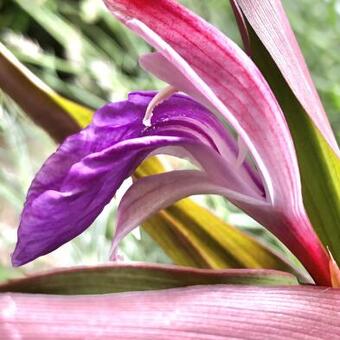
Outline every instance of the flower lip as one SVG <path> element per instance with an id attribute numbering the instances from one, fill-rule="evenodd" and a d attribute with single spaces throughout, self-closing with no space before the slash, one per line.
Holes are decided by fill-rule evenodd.
<path id="1" fill-rule="evenodd" d="M 21 265 L 49 252 L 83 232 L 94 220 L 113 196 L 124 180 L 132 175 L 137 166 L 150 154 L 169 147 L 187 150 L 187 154 L 200 165 L 207 184 L 206 188 L 212 188 L 216 191 L 221 191 L 225 186 L 245 197 L 258 197 L 264 202 L 244 165 L 236 172 L 217 150 L 223 141 L 224 127 L 208 110 L 186 96 L 176 94 L 155 108 L 153 116 L 153 125 L 146 129 L 142 122 L 146 109 L 156 93 L 132 93 L 127 101 L 109 104 L 97 111 L 91 124 L 79 133 L 68 138 L 46 162 L 35 178 L 28 193 L 18 232 L 18 242 L 12 257 L 12 265 Z M 192 190 L 197 193 L 207 189 L 200 189 L 201 177 L 190 183 Z M 231 144 L 224 142 L 224 147 L 229 149 Z M 187 188 L 183 193 L 190 194 Z"/>

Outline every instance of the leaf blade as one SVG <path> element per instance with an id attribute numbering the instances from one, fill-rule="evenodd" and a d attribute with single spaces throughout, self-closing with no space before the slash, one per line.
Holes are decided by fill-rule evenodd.
<path id="1" fill-rule="evenodd" d="M 241 231 L 218 218 L 212 213 L 206 209 L 200 206 L 191 199 L 183 199 L 170 207 L 149 218 L 143 225 L 144 230 L 157 242 L 176 264 L 196 266 L 202 268 L 210 268 L 214 269 L 229 268 L 269 268 L 287 271 L 292 271 L 292 267 L 277 254 L 275 254 L 266 247 Z M 163 164 L 155 157 L 154 157 L 143 162 L 134 174 L 138 178 L 164 172 Z M 182 244 L 181 251 L 178 250 L 178 244 Z M 297 274 L 294 268 L 293 272 Z"/>
<path id="2" fill-rule="evenodd" d="M 263 43 L 285 79 L 289 87 L 315 125 L 320 131 L 334 151 L 339 157 L 339 149 L 329 122 L 303 56 L 295 36 L 280 0 L 269 1 L 269 0 L 260 1 L 238 0 L 232 0 L 237 2 L 258 37 Z"/>
<path id="3" fill-rule="evenodd" d="M 292 275 L 284 272 L 269 270 L 210 270 L 166 265 L 139 263 L 135 264 L 119 263 L 106 265 L 82 267 L 76 267 L 69 269 L 54 270 L 49 272 L 39 274 L 35 274 L 22 278 L 14 279 L 0 285 L 0 292 L 15 292 L 41 294 L 76 295 L 103 294 L 115 293 L 131 291 L 139 291 L 165 289 L 195 285 L 210 284 L 244 284 L 269 285 L 298 285 L 296 278 Z"/>
<path id="4" fill-rule="evenodd" d="M 12 53 L 0 42 L 0 87 L 19 104 L 30 117 L 39 125 L 50 132 L 48 133 L 56 140 L 60 141 L 69 135 L 74 133 L 79 129 L 76 123 L 65 110 L 56 103 L 55 97 L 58 97 L 54 91 L 36 77 L 16 59 Z"/>
<path id="5" fill-rule="evenodd" d="M 329 247 L 335 259 L 340 262 L 340 230 L 337 225 L 340 220 L 340 160 L 318 129 L 313 123 L 301 104 L 285 80 L 281 72 L 268 52 L 252 28 L 248 25 L 251 46 L 254 60 L 270 85 L 282 108 L 288 123 L 294 142 L 297 154 L 302 183 L 303 201 L 309 217 L 312 223 L 313 227 L 324 246 Z"/>
<path id="6" fill-rule="evenodd" d="M 148 292 L 136 292 L 113 294 L 98 296 L 80 296 L 76 297 L 16 294 L 0 294 L 0 304 L 2 312 L 0 316 L 0 334 L 2 338 L 10 338 L 16 335 L 25 338 L 68 338 L 117 337 L 121 339 L 135 339 L 194 338 L 198 339 L 245 338 L 260 339 L 264 338 L 283 339 L 326 339 L 340 337 L 340 291 L 336 289 L 325 289 L 321 287 L 262 287 L 231 285 L 212 285 Z"/>

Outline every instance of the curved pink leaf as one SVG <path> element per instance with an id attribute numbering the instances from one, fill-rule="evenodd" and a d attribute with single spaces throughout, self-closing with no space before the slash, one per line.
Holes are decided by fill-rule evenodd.
<path id="1" fill-rule="evenodd" d="M 98 296 L 64 296 L 19 294 L 9 293 L 0 295 L 0 337 L 4 339 L 34 339 L 61 338 L 65 339 L 96 338 L 141 339 L 223 339 L 227 338 L 250 339 L 307 339 L 324 340 L 340 338 L 340 290 L 317 287 L 265 287 L 230 285 L 211 285 L 146 292 L 137 292 L 110 294 Z"/>
<path id="2" fill-rule="evenodd" d="M 232 0 L 239 5 L 242 11 L 257 35 L 269 52 L 292 90 L 312 120 L 324 136 L 335 152 L 340 156 L 339 149 L 326 114 L 322 105 L 319 97 L 298 44 L 280 0 Z"/>

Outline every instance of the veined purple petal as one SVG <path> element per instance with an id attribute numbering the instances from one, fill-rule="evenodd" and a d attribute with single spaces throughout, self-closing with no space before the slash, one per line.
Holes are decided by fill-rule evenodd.
<path id="1" fill-rule="evenodd" d="M 166 208 L 174 202 L 191 195 L 198 194 L 217 194 L 222 195 L 245 210 L 250 206 L 256 211 L 260 210 L 264 211 L 269 208 L 269 204 L 265 200 L 243 195 L 243 194 L 237 191 L 239 185 L 235 183 L 235 179 L 232 173 L 225 173 L 225 177 L 223 182 L 215 179 L 214 175 L 209 176 L 207 173 L 195 170 L 182 170 L 145 177 L 139 180 L 129 188 L 123 197 L 118 208 L 118 214 L 116 230 L 112 245 L 112 258 L 116 258 L 116 249 L 119 243 L 127 234 L 144 221 L 148 217 L 163 208 Z M 198 152 L 202 154 L 205 161 L 201 160 L 202 163 L 207 164 L 211 163 L 212 159 L 209 155 L 212 151 L 202 149 L 200 146 L 193 146 Z"/>
<path id="2" fill-rule="evenodd" d="M 219 153 L 214 140 L 202 127 L 223 132 L 223 126 L 205 109 L 199 104 L 184 96 L 176 95 L 154 109 L 153 126 L 146 129 L 142 122 L 146 108 L 155 93 L 136 93 L 131 95 L 127 101 L 106 105 L 96 113 L 91 125 L 79 133 L 68 138 L 47 161 L 34 180 L 28 193 L 18 233 L 18 242 L 12 258 L 13 265 L 21 265 L 51 251 L 80 234 L 89 226 L 112 198 L 123 181 L 132 174 L 138 165 L 150 154 L 168 147 L 185 149 L 213 179 L 220 181 L 221 187 L 229 182 L 227 178 L 230 173 L 230 185 L 237 192 L 262 197 L 257 186 L 249 187 L 235 169 L 228 170 L 228 165 Z M 209 150 L 209 164 L 205 164 L 205 160 L 202 156 L 202 150 Z M 187 118 L 192 115 L 196 120 Z"/>

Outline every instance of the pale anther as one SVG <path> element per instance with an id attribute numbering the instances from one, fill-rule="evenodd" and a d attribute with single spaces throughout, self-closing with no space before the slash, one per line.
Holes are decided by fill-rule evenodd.
<path id="1" fill-rule="evenodd" d="M 178 91 L 175 87 L 169 85 L 157 93 L 155 97 L 151 100 L 146 110 L 145 117 L 144 115 L 143 122 L 144 126 L 149 127 L 151 126 L 151 119 L 153 114 L 153 110 L 160 104 L 170 97 L 172 95 Z"/>

